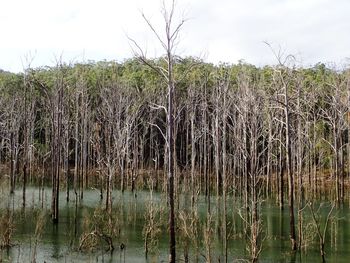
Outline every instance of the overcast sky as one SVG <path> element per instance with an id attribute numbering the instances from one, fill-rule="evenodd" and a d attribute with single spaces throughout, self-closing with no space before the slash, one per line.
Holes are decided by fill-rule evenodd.
<path id="1" fill-rule="evenodd" d="M 276 50 L 280 47 L 285 53 L 297 55 L 299 61 L 306 66 L 319 62 L 347 63 L 350 56 L 350 0 L 345 0 L 177 0 L 177 18 L 183 14 L 188 20 L 185 25 L 177 51 L 180 56 L 200 56 L 206 61 L 215 63 L 222 62 L 236 63 L 240 59 L 258 66 L 275 62 L 272 52 L 263 41 L 268 41 Z M 142 19 L 140 12 L 144 12 L 157 29 L 162 30 L 163 26 L 160 14 L 161 0 L 15 0 L 0 0 L 1 5 L 0 10 L 0 69 L 18 72 L 31 61 L 31 67 L 54 65 L 57 58 L 61 56 L 64 62 L 78 62 L 90 60 L 121 60 L 132 57 L 132 53 L 127 35 L 133 38 L 144 48 L 150 57 L 162 55 L 162 51 Z"/>

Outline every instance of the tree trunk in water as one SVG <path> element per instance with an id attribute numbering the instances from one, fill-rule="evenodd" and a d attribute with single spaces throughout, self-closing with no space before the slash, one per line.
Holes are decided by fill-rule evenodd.
<path id="1" fill-rule="evenodd" d="M 168 131 L 167 133 L 168 137 L 167 139 L 169 147 L 168 152 L 168 197 L 170 209 L 169 218 L 170 243 L 169 244 L 170 248 L 169 263 L 175 263 L 176 253 L 175 226 L 175 222 L 174 199 L 174 155 L 173 157 L 174 151 L 174 143 L 173 132 L 174 126 L 173 105 L 174 97 L 173 99 L 174 93 L 174 85 L 172 81 L 172 77 L 170 76 L 168 87 L 168 123 L 167 127 Z M 172 63 L 169 63 L 169 75 L 171 76 L 172 72 Z M 169 60 L 173 60 L 170 54 L 168 55 Z"/>
<path id="2" fill-rule="evenodd" d="M 61 156 L 62 134 L 62 127 L 63 93 L 63 85 L 61 85 L 56 95 L 53 112 L 53 119 L 52 117 L 53 122 L 52 127 L 53 127 L 52 146 L 52 206 L 52 219 L 53 223 L 58 224 L 59 204 L 59 190 L 60 172 Z"/>
<path id="3" fill-rule="evenodd" d="M 296 239 L 295 228 L 294 205 L 294 184 L 291 163 L 291 157 L 290 136 L 290 132 L 289 113 L 289 109 L 288 102 L 289 104 L 287 88 L 285 85 L 285 92 L 284 96 L 285 100 L 285 106 L 284 110 L 285 112 L 285 122 L 286 128 L 285 133 L 286 139 L 285 144 L 286 142 L 286 161 L 287 165 L 288 183 L 288 200 L 289 204 L 290 228 L 290 236 L 292 248 L 293 251 L 297 249 Z"/>

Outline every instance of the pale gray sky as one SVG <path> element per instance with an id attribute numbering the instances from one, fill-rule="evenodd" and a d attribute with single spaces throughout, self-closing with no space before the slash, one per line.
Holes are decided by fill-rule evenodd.
<path id="1" fill-rule="evenodd" d="M 300 60 L 305 66 L 320 62 L 346 63 L 350 55 L 350 1 L 345 0 L 177 0 L 177 10 L 189 19 L 182 33 L 178 53 L 182 56 L 190 55 L 204 57 L 205 61 L 216 63 L 220 61 L 234 63 L 241 59 L 259 66 L 275 62 L 274 57 L 263 41 L 271 42 L 276 49 L 280 46 L 285 52 L 297 55 Z M 1 37 L 0 42 L 0 68 L 16 72 L 21 71 L 28 63 L 28 57 L 32 66 L 54 65 L 57 57 L 62 56 L 63 61 L 118 60 L 133 57 L 126 35 L 132 37 L 145 48 L 150 56 L 158 56 L 163 54 L 141 17 L 142 10 L 159 29 L 163 29 L 160 13 L 161 0 L 13 0 L 0 0 L 1 5 L 0 12 Z"/>

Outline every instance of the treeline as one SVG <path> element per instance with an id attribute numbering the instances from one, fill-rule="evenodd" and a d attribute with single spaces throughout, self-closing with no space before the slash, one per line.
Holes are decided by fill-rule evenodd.
<path id="1" fill-rule="evenodd" d="M 194 203 L 198 192 L 208 196 L 235 193 L 248 200 L 252 191 L 262 191 L 266 193 L 276 193 L 277 201 L 283 206 L 285 194 L 289 193 L 289 204 L 296 196 L 312 198 L 326 191 L 331 192 L 335 200 L 342 203 L 346 196 L 346 180 L 350 171 L 349 117 L 350 97 L 350 71 L 327 68 L 324 64 L 318 64 L 311 68 L 300 68 L 281 65 L 259 68 L 245 63 L 212 65 L 193 58 L 177 58 L 174 66 L 175 92 L 175 126 L 174 130 L 176 175 L 175 179 L 176 191 L 189 191 Z M 53 196 L 57 198 L 60 186 L 66 186 L 69 201 L 69 189 L 74 189 L 78 198 L 83 198 L 83 189 L 93 184 L 100 186 L 100 196 L 106 198 L 106 208 L 111 209 L 111 188 L 133 190 L 137 187 L 144 187 L 151 180 L 157 189 L 165 188 L 166 164 L 166 119 L 167 91 L 163 78 L 148 66 L 132 59 L 122 63 L 104 62 L 68 65 L 59 63 L 56 67 L 29 69 L 19 74 L 0 72 L 0 160 L 8 169 L 12 193 L 17 182 L 22 181 L 24 192 L 27 180 L 52 178 Z M 161 58 L 151 61 L 155 67 L 164 63 Z M 52 204 L 58 207 L 58 200 Z"/>

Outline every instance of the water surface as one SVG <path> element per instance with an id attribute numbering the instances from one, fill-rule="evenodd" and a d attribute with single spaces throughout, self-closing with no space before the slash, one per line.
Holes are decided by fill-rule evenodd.
<path id="1" fill-rule="evenodd" d="M 65 192 L 60 192 L 59 222 L 56 226 L 51 223 L 49 214 L 51 194 L 51 189 L 46 186 L 40 195 L 39 187 L 29 186 L 26 192 L 26 204 L 23 208 L 22 189 L 17 189 L 14 195 L 10 196 L 3 187 L 0 192 L 3 197 L 0 204 L 2 214 L 8 210 L 13 213 L 15 228 L 13 239 L 14 246 L 7 250 L 3 250 L 1 255 L 4 262 L 29 262 L 35 257 L 38 262 L 156 262 L 167 262 L 168 246 L 166 219 L 166 202 L 163 194 L 155 193 L 151 196 L 149 191 L 123 192 L 113 190 L 113 225 L 118 233 L 113 240 L 115 248 L 113 252 L 106 252 L 106 246 L 102 243 L 92 251 L 78 251 L 79 239 L 86 228 L 86 220 L 91 220 L 94 214 L 98 219 L 104 212 L 104 200 L 100 200 L 99 193 L 96 189 L 86 189 L 82 200 L 76 205 L 73 191 L 70 192 L 71 201 L 67 202 Z M 307 226 L 311 221 L 310 214 L 305 208 L 303 235 L 309 239 L 308 246 L 295 253 L 290 252 L 288 208 L 281 211 L 273 199 L 265 199 L 261 205 L 261 217 L 263 226 L 262 241 L 262 251 L 260 257 L 260 262 L 320 262 L 321 258 L 318 250 L 318 239 Z M 335 219 L 329 223 L 326 241 L 326 257 L 329 262 L 349 262 L 350 258 L 349 242 L 350 238 L 349 209 L 346 205 L 334 210 Z M 237 198 L 229 197 L 227 203 L 227 214 L 228 252 L 229 262 L 250 258 L 247 249 L 247 239 L 243 229 L 244 224 L 237 211 L 244 211 L 240 202 Z M 206 251 L 204 241 L 204 231 L 207 220 L 207 203 L 204 196 L 199 196 L 196 208 L 199 222 L 197 240 L 188 240 L 190 247 L 189 252 L 190 262 L 205 262 Z M 146 259 L 144 249 L 143 228 L 145 224 L 145 213 L 151 202 L 155 208 L 163 210 L 161 231 L 157 237 L 156 245 Z M 211 253 L 213 262 L 223 261 L 222 224 L 222 207 L 218 209 L 216 199 L 212 197 L 211 202 L 212 224 L 212 234 Z M 179 195 L 179 212 L 185 213 L 189 208 L 189 197 L 185 195 Z M 36 222 L 39 215 L 46 212 L 45 221 L 39 237 L 35 237 Z M 178 241 L 177 253 L 178 257 L 183 259 L 184 255 L 185 239 L 180 237 Z M 319 211 L 323 223 L 330 206 L 326 202 Z M 195 242 L 198 246 L 197 251 L 192 247 Z M 317 209 L 319 204 L 314 204 Z"/>

